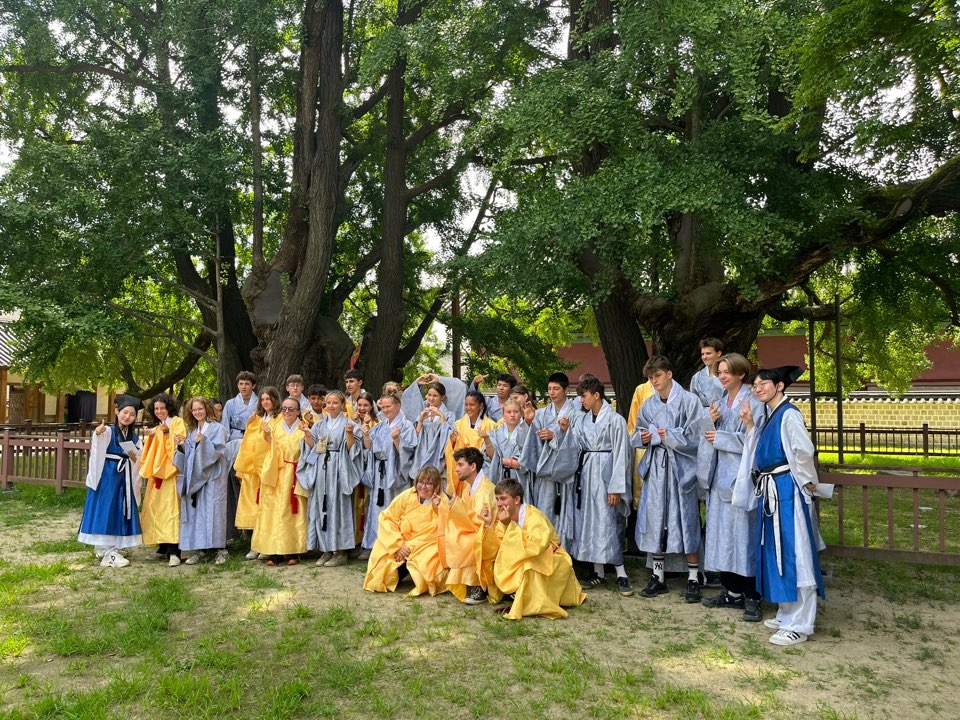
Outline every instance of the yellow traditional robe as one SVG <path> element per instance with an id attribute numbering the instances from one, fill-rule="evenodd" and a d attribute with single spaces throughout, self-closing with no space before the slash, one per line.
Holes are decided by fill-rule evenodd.
<path id="1" fill-rule="evenodd" d="M 379 516 L 377 539 L 371 552 L 362 589 L 373 592 L 391 592 L 395 590 L 399 580 L 398 568 L 402 565 L 393 558 L 404 544 L 411 550 L 405 562 L 408 571 L 414 583 L 414 588 L 405 596 L 414 597 L 428 591 L 432 596 L 445 591 L 444 581 L 448 572 L 440 565 L 440 510 L 431 503 L 421 504 L 415 487 L 400 493 Z M 449 505 L 449 498 L 441 493 L 440 505 Z"/>
<path id="2" fill-rule="evenodd" d="M 477 430 L 481 429 L 488 433 L 496 429 L 498 423 L 487 416 L 477 422 L 477 428 L 471 428 L 469 417 L 465 415 L 454 423 L 454 430 L 459 434 L 455 443 L 449 442 L 445 451 L 447 487 L 446 491 L 450 496 L 455 494 L 454 484 L 457 478 L 453 453 L 463 448 L 472 447 L 482 451 L 484 439 L 479 436 Z M 485 462 L 490 459 L 484 453 Z"/>
<path id="3" fill-rule="evenodd" d="M 260 474 L 264 460 L 271 448 L 264 438 L 262 430 L 264 418 L 253 413 L 249 418 L 234 465 L 235 474 L 241 482 L 241 486 L 235 522 L 236 528 L 250 530 L 254 528 L 259 509 Z M 280 421 L 279 416 L 273 416 L 268 421 L 272 428 Z"/>
<path id="4" fill-rule="evenodd" d="M 628 437 L 633 435 L 640 409 L 644 402 L 655 394 L 650 380 L 635 387 L 627 420 Z M 633 509 L 636 510 L 639 506 L 639 502 L 643 481 L 637 470 L 640 462 L 645 452 L 645 448 L 635 448 L 632 470 Z"/>
<path id="5" fill-rule="evenodd" d="M 304 433 L 299 427 L 288 433 L 282 420 L 271 425 L 271 441 L 260 471 L 260 507 L 253 530 L 251 549 L 261 554 L 274 555 L 292 555 L 307 552 L 307 504 L 305 499 L 309 494 L 296 482 L 296 466 L 299 459 Z"/>
<path id="6" fill-rule="evenodd" d="M 177 488 L 178 472 L 172 461 L 176 450 L 175 435 L 182 439 L 186 437 L 186 426 L 180 417 L 171 417 L 166 434 L 159 432 L 144 438 L 143 452 L 141 457 L 140 476 L 146 479 L 147 484 L 141 511 L 144 545 L 178 544 L 180 533 L 180 499 Z"/>
<path id="7" fill-rule="evenodd" d="M 557 532 L 546 515 L 532 505 L 525 505 L 523 527 L 513 521 L 505 526 L 497 521 L 500 543 L 494 566 L 495 583 L 503 593 L 515 595 L 513 603 L 505 618 L 520 619 L 525 616 L 538 615 L 553 619 L 568 617 L 563 607 L 578 606 L 587 598 L 574 574 L 571 557 L 562 547 Z"/>
<path id="8" fill-rule="evenodd" d="M 465 599 L 468 586 L 479 586 L 487 591 L 490 601 L 497 602 L 502 596 L 494 580 L 494 563 L 499 545 L 495 522 L 485 528 L 481 514 L 485 506 L 494 518 L 496 513 L 494 484 L 483 475 L 479 488 L 471 495 L 471 483 L 455 480 L 456 491 L 452 504 L 440 504 L 440 518 L 443 540 L 440 547 L 442 564 L 448 569 L 445 587 L 461 601 Z"/>

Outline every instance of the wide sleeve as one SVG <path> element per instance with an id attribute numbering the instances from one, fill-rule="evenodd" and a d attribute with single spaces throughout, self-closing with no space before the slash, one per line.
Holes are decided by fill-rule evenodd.
<path id="1" fill-rule="evenodd" d="M 816 485 L 819 481 L 814 456 L 815 450 L 811 441 L 800 412 L 788 410 L 784 414 L 781 424 L 781 438 L 790 470 L 799 487 L 812 483 Z"/>
<path id="2" fill-rule="evenodd" d="M 106 425 L 103 435 L 97 435 L 95 431 L 91 433 L 90 444 L 90 457 L 88 463 L 88 468 L 85 485 L 92 490 L 97 490 L 105 464 L 106 452 L 112 437 L 112 428 Z"/>

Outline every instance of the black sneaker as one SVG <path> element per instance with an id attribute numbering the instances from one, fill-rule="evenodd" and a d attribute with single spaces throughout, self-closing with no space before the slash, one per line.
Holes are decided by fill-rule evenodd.
<path id="1" fill-rule="evenodd" d="M 697 603 L 701 602 L 700 586 L 698 581 L 692 579 L 688 581 L 685 596 L 685 602 L 690 603 Z"/>
<path id="2" fill-rule="evenodd" d="M 601 586 L 605 583 L 605 579 L 595 572 L 589 576 L 585 579 L 581 583 L 584 588 L 592 588 Z"/>
<path id="3" fill-rule="evenodd" d="M 726 590 L 722 590 L 719 594 L 713 597 L 703 599 L 702 603 L 705 607 L 712 608 L 723 608 L 744 610 L 744 596 L 734 597 L 729 594 Z"/>
<path id="4" fill-rule="evenodd" d="M 656 575 L 652 575 L 645 588 L 639 594 L 644 597 L 651 598 L 659 595 L 668 593 L 668 589 L 665 583 L 659 580 Z"/>
<path id="5" fill-rule="evenodd" d="M 707 588 L 718 588 L 722 587 L 721 582 L 720 573 L 710 571 L 703 574 L 701 581 L 701 586 Z"/>
<path id="6" fill-rule="evenodd" d="M 747 622 L 761 622 L 763 618 L 762 605 L 760 599 L 746 598 L 743 616 L 743 620 Z"/>
<path id="7" fill-rule="evenodd" d="M 617 582 L 619 594 L 623 597 L 632 597 L 634 594 L 634 590 L 628 578 L 626 577 L 618 577 Z"/>
<path id="8" fill-rule="evenodd" d="M 463 604 L 472 605 L 480 605 L 486 603 L 488 594 L 479 586 L 471 586 L 465 599 Z"/>

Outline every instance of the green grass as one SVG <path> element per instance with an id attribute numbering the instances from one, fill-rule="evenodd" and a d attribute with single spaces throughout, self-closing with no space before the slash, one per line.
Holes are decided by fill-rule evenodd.
<path id="1" fill-rule="evenodd" d="M 885 466 L 892 467 L 915 467 L 935 469 L 939 468 L 954 469 L 960 469 L 960 455 L 954 456 L 933 456 L 925 457 L 921 455 L 882 454 L 874 453 L 861 454 L 857 452 L 845 451 L 844 456 L 844 464 Z M 838 464 L 838 452 L 820 451 L 818 455 L 821 464 Z"/>

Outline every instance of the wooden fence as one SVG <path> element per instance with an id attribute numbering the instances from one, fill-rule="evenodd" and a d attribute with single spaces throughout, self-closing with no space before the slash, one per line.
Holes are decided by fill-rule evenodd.
<path id="1" fill-rule="evenodd" d="M 84 487 L 90 446 L 89 435 L 94 426 L 85 424 L 83 428 L 79 426 L 37 426 L 24 430 L 4 428 L 0 442 L 0 487 L 7 491 L 13 483 L 48 485 L 55 487 L 57 494 L 62 493 L 64 488 L 75 487 Z"/>
<path id="2" fill-rule="evenodd" d="M 885 428 L 867 427 L 863 422 L 857 426 L 843 428 L 843 446 L 845 452 L 864 454 L 869 453 L 873 454 L 939 456 L 960 456 L 960 429 L 936 429 L 923 424 L 921 428 Z M 816 432 L 816 444 L 819 450 L 837 450 L 838 428 L 818 428 Z"/>

